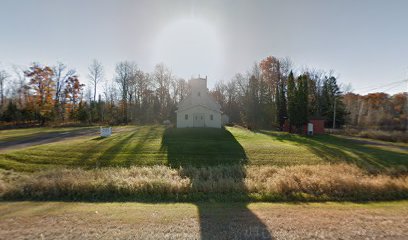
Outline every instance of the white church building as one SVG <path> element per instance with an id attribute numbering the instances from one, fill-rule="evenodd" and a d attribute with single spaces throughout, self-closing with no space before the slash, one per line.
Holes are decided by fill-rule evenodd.
<path id="1" fill-rule="evenodd" d="M 189 82 L 191 89 L 191 93 L 184 99 L 178 104 L 178 110 L 176 111 L 177 117 L 177 128 L 198 127 L 202 127 L 221 128 L 222 124 L 222 117 L 221 106 L 209 95 L 207 87 L 207 78 L 200 78 L 192 79 Z"/>

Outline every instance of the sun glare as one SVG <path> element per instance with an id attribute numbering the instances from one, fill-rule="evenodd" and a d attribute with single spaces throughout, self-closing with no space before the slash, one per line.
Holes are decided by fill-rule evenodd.
<path id="1" fill-rule="evenodd" d="M 192 18 L 187 19 L 183 19 L 170 23 L 166 26 L 163 29 L 158 36 L 156 43 L 154 58 L 155 63 L 162 62 L 171 67 L 175 72 L 184 74 L 184 77 L 189 77 L 192 75 L 204 74 L 218 72 L 222 66 L 223 60 L 222 46 L 219 35 L 214 27 L 209 23 L 205 21 Z"/>

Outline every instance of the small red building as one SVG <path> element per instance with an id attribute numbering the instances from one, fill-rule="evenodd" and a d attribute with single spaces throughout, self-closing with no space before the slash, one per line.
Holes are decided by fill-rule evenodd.
<path id="1" fill-rule="evenodd" d="M 313 135 L 316 134 L 324 134 L 325 132 L 324 128 L 325 120 L 322 118 L 310 118 L 308 122 L 308 123 L 303 125 L 302 134 L 308 134 L 308 125 L 311 124 Z M 291 132 L 296 133 L 296 127 L 292 126 L 292 128 L 290 128 L 288 119 L 287 121 L 286 119 L 282 130 L 286 132 Z"/>

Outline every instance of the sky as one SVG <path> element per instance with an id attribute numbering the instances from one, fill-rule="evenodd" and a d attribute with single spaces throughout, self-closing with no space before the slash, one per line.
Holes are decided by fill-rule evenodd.
<path id="1" fill-rule="evenodd" d="M 270 55 L 280 58 L 289 57 L 298 71 L 306 67 L 335 72 L 341 84 L 350 84 L 355 92 L 384 91 L 391 93 L 407 91 L 407 84 L 400 81 L 408 78 L 408 1 L 345 0 L 251 1 L 232 0 L 202 1 L 154 1 L 60 0 L 1 0 L 0 5 L 0 66 L 7 68 L 13 64 L 27 66 L 32 62 L 53 65 L 60 61 L 77 70 L 81 78 L 87 81 L 87 68 L 93 59 L 97 59 L 104 65 L 107 80 L 113 79 L 115 64 L 124 60 L 135 61 L 141 70 L 151 72 L 157 63 L 163 63 L 171 69 L 174 75 L 187 79 L 198 76 L 208 76 L 209 88 L 218 80 L 228 81 L 237 73 L 245 73 L 253 64 Z"/>

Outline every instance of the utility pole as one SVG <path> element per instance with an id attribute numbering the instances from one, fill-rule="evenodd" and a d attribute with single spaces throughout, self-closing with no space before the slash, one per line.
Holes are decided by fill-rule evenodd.
<path id="1" fill-rule="evenodd" d="M 406 133 L 408 133 L 408 78 L 406 81 L 405 79 L 407 86 L 407 91 L 405 95 L 406 99 L 405 110 L 406 126 L 405 129 L 406 127 Z"/>
<path id="2" fill-rule="evenodd" d="M 333 127 L 331 128 L 335 129 L 335 125 L 336 113 L 336 97 L 334 97 L 334 103 L 333 118 Z"/>
<path id="3" fill-rule="evenodd" d="M 406 124 L 405 129 L 406 133 L 408 133 L 408 79 L 405 80 L 405 81 L 407 85 L 407 90 L 405 96 L 406 100 L 405 107 L 405 114 L 404 114 L 406 119 L 405 120 Z"/>

